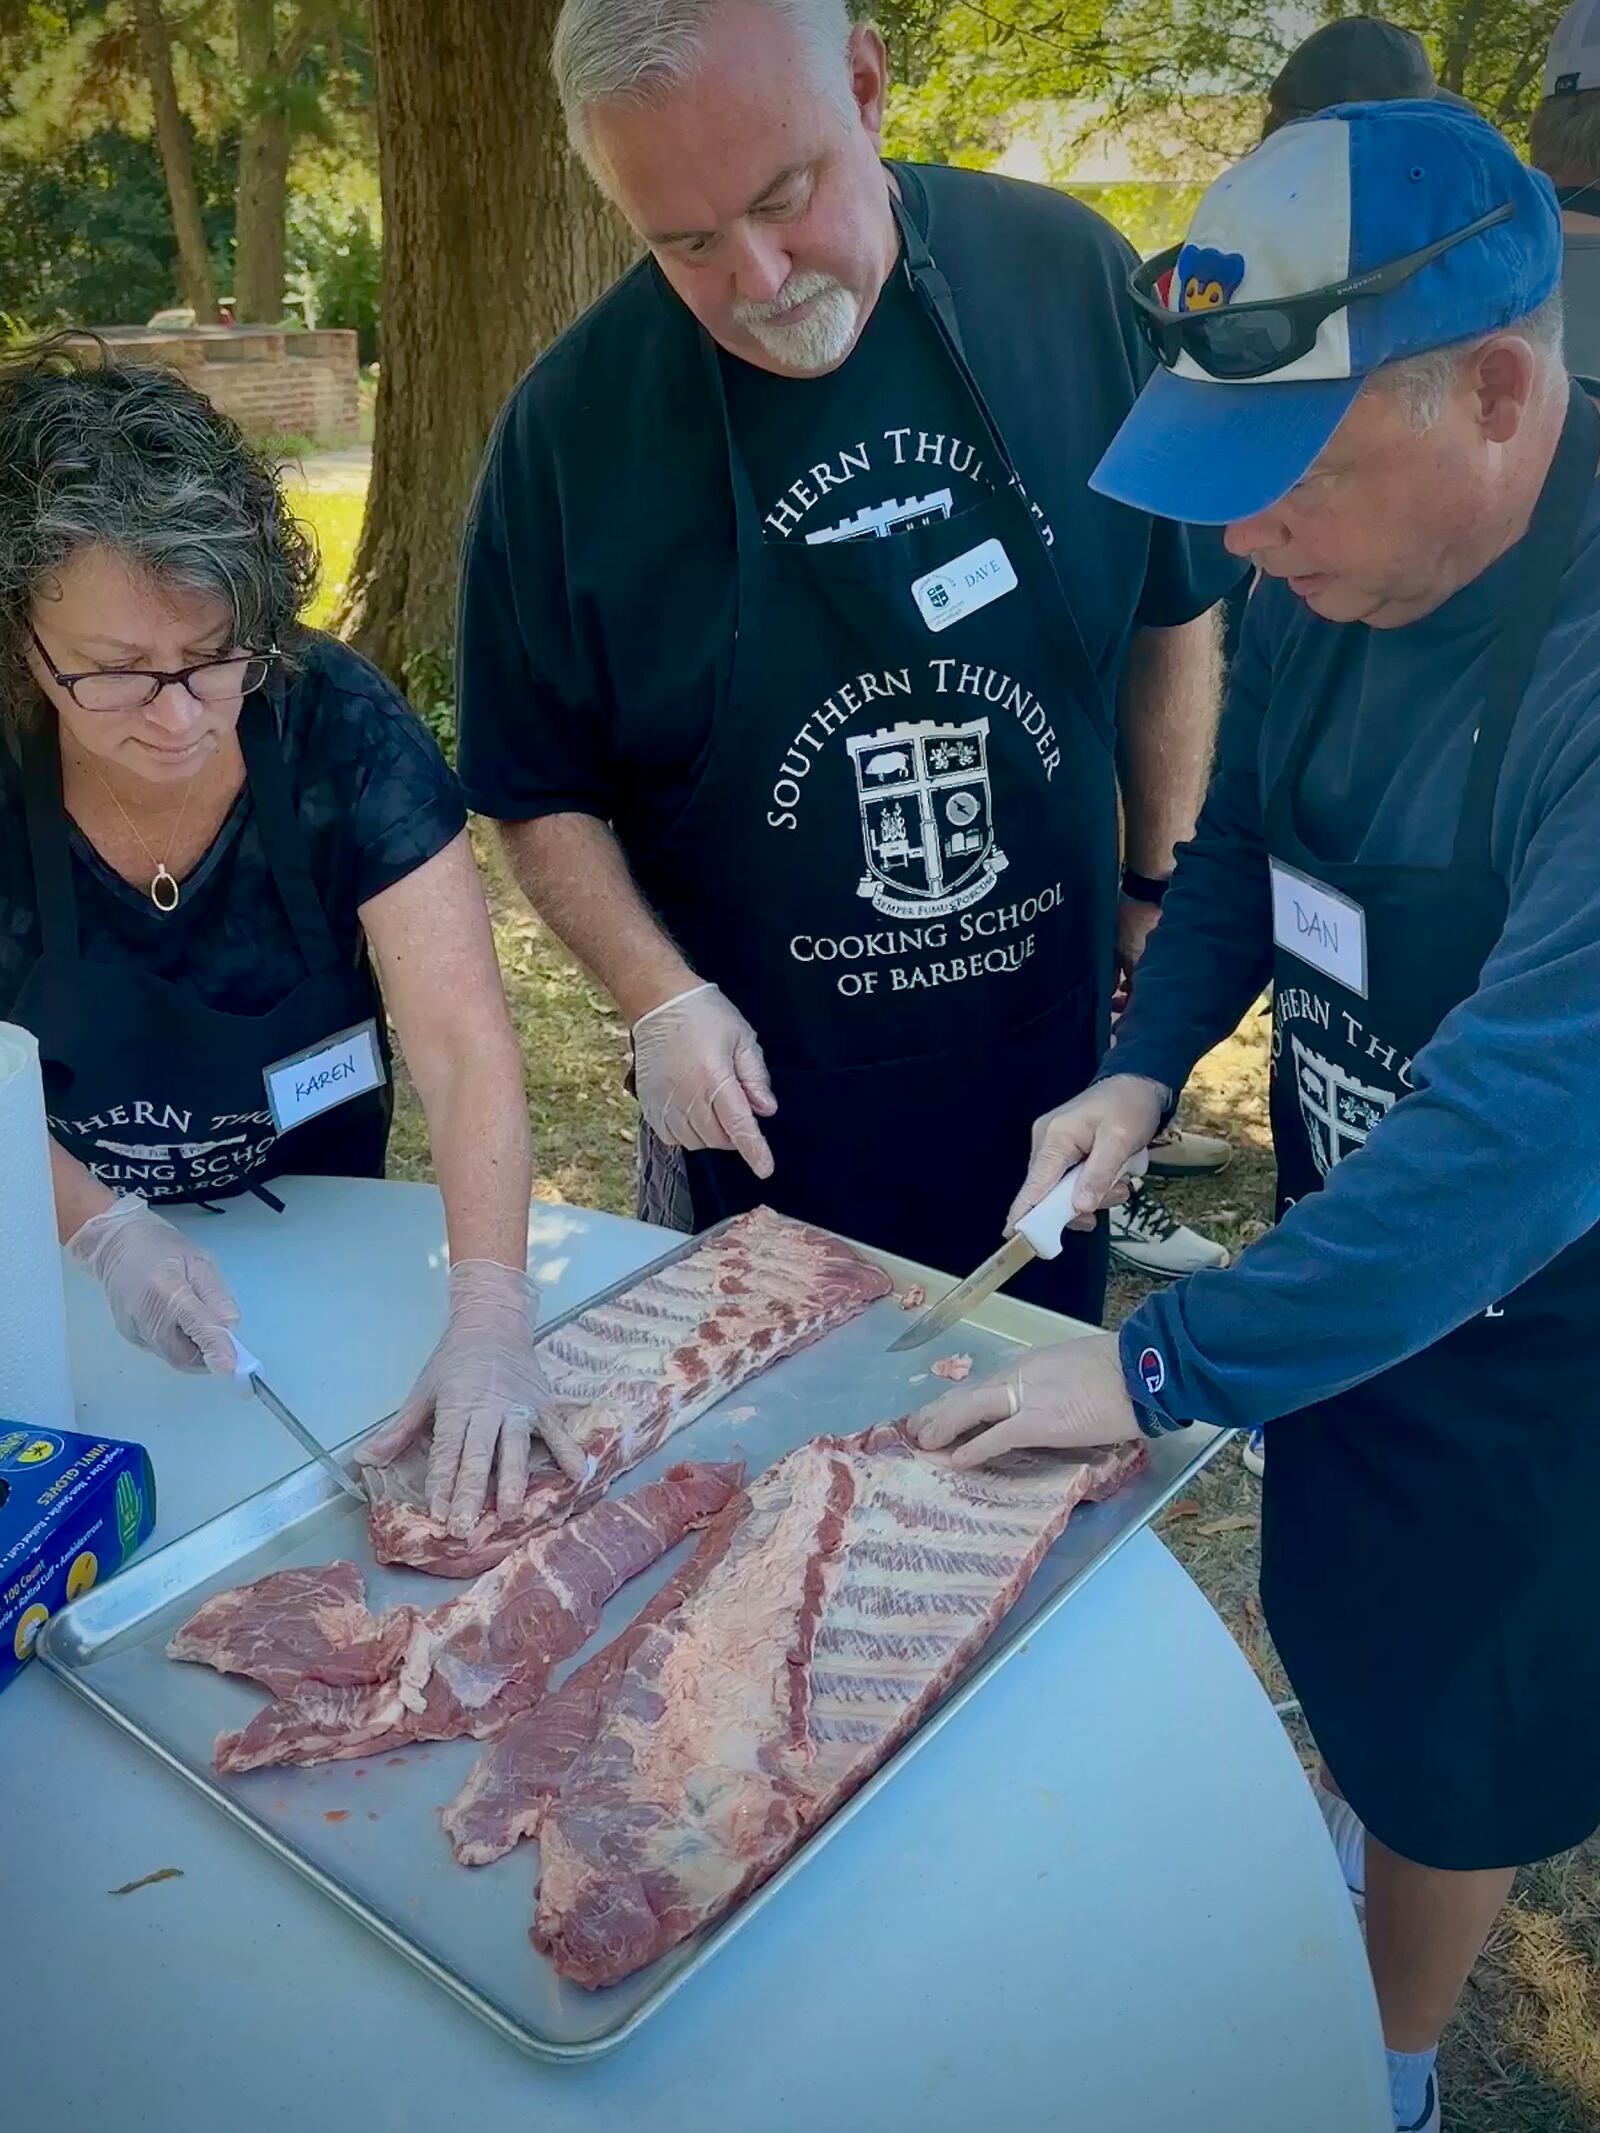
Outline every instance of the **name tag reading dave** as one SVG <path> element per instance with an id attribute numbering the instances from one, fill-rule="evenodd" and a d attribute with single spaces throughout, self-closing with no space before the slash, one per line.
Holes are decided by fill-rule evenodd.
<path id="1" fill-rule="evenodd" d="M 265 1069 L 263 1076 L 268 1106 L 274 1123 L 280 1133 L 359 1096 L 382 1087 L 385 1077 L 374 1020 L 370 1020 Z"/>
<path id="2" fill-rule="evenodd" d="M 1367 960 L 1364 912 L 1360 906 L 1333 889 L 1274 860 L 1270 862 L 1274 943 L 1363 998 L 1367 998 Z"/>
<path id="3" fill-rule="evenodd" d="M 937 633 L 1016 588 L 1018 580 L 1002 543 L 994 537 L 913 582 L 912 596 L 929 630 Z"/>

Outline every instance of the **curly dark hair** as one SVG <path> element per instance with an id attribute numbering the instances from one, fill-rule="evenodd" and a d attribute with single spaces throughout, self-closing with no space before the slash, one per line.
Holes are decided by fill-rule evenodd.
<path id="1" fill-rule="evenodd" d="M 314 540 L 288 509 L 276 469 L 247 443 L 237 425 L 176 373 L 120 360 L 93 335 L 57 335 L 0 363 L 0 723 L 29 724 L 42 705 L 26 656 L 32 602 L 42 583 L 85 546 L 104 545 L 139 563 L 157 580 L 219 597 L 231 608 L 238 645 L 290 647 L 319 570 Z"/>

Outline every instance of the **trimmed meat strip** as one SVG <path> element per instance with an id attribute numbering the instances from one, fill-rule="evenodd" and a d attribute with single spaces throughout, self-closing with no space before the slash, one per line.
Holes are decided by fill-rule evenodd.
<path id="1" fill-rule="evenodd" d="M 342 1561 L 327 1565 L 286 1570 L 212 1597 L 176 1634 L 167 1648 L 171 1658 L 210 1665 L 222 1673 L 246 1676 L 278 1694 L 309 1680 L 338 1687 L 380 1682 L 396 1669 L 416 1618 L 415 1609 L 401 1606 L 376 1617 L 366 1609 L 362 1571 L 353 1563 Z"/>
<path id="2" fill-rule="evenodd" d="M 544 1335 L 537 1345 L 548 1379 L 564 1405 L 564 1420 L 592 1464 L 588 1481 L 577 1488 L 536 1448 L 522 1510 L 503 1523 L 492 1506 L 468 1537 L 451 1536 L 426 1510 L 427 1440 L 387 1467 L 365 1469 L 372 1544 L 378 1559 L 452 1577 L 471 1576 L 499 1562 L 532 1533 L 547 1529 L 603 1495 L 614 1479 L 755 1374 L 850 1320 L 893 1288 L 888 1276 L 840 1239 L 759 1207 L 672 1264 L 645 1274 L 635 1286 Z"/>
<path id="3" fill-rule="evenodd" d="M 970 1473 L 914 1449 L 897 1426 L 883 1426 L 852 1438 L 817 1438 L 773 1466 L 724 1517 L 732 1530 L 675 1612 L 645 1630 L 607 1693 L 593 1742 L 571 1767 L 541 1827 L 541 1879 L 533 1937 L 562 1975 L 592 1989 L 618 1981 L 720 1916 L 766 1877 L 896 1749 L 967 1665 L 1018 1597 L 1078 1503 L 1112 1493 L 1143 1463 L 1142 1447 L 1119 1447 L 1084 1460 L 1027 1453 Z"/>
<path id="4" fill-rule="evenodd" d="M 725 1550 L 746 1506 L 742 1494 L 720 1513 L 704 1533 L 692 1557 L 674 1573 L 627 1628 L 533 1706 L 518 1713 L 493 1739 L 457 1796 L 443 1811 L 442 1819 L 460 1865 L 481 1866 L 505 1855 L 522 1839 L 536 1836 L 549 1802 L 555 1798 L 569 1769 L 596 1735 L 605 1701 L 648 1629 L 671 1614 L 703 1580 L 712 1564 Z"/>
<path id="5" fill-rule="evenodd" d="M 216 1751 L 217 1769 L 227 1772 L 364 1755 L 417 1741 L 488 1735 L 543 1694 L 552 1666 L 579 1650 L 593 1633 L 605 1602 L 626 1582 L 723 1509 L 743 1481 L 741 1464 L 675 1465 L 662 1479 L 592 1508 L 556 1531 L 534 1537 L 458 1597 L 422 1615 L 408 1608 L 409 1630 L 385 1679 L 357 1685 L 331 1684 L 312 1674 L 287 1687 L 240 1731 L 220 1736 Z"/>

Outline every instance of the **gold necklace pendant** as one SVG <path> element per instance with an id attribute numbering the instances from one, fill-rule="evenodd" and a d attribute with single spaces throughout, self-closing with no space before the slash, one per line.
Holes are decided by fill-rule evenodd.
<path id="1" fill-rule="evenodd" d="M 150 885 L 149 894 L 152 902 L 163 915 L 170 915 L 177 908 L 180 898 L 179 885 L 163 860 L 158 864 L 156 873 Z"/>

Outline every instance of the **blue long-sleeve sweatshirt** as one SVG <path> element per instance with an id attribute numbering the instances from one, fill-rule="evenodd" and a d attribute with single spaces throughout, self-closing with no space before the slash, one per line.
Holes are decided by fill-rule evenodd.
<path id="1" fill-rule="evenodd" d="M 1200 1274 L 1146 1301 L 1124 1326 L 1120 1350 L 1131 1395 L 1160 1418 L 1252 1426 L 1347 1390 L 1429 1345 L 1507 1295 L 1600 1220 L 1600 499 L 1591 507 L 1504 759 L 1493 816 L 1490 857 L 1509 889 L 1509 916 L 1472 995 L 1450 1014 L 1411 1067 L 1415 1085 L 1353 1154 L 1230 1269 Z M 1330 630 L 1280 583 L 1265 579 L 1252 600 L 1230 682 L 1213 781 L 1194 841 L 1185 848 L 1104 1072 L 1134 1072 L 1180 1090 L 1198 1059 L 1232 1030 L 1272 973 L 1271 909 L 1262 806 L 1308 707 L 1273 682 L 1305 630 Z M 1515 550 L 1429 616 L 1399 631 L 1357 629 L 1299 794 L 1300 821 L 1315 848 L 1342 861 L 1434 867 L 1450 859 L 1485 669 L 1509 590 Z M 1139 1360 L 1151 1348 L 1162 1359 L 1165 1380 L 1153 1398 Z"/>

